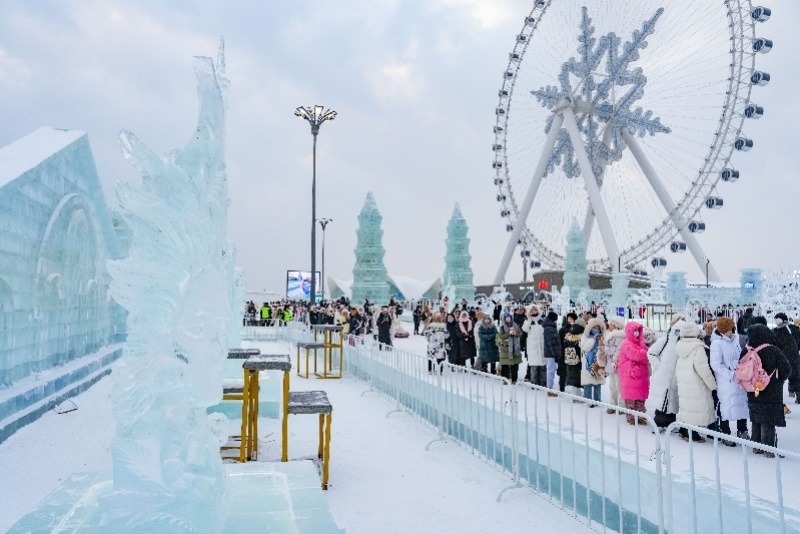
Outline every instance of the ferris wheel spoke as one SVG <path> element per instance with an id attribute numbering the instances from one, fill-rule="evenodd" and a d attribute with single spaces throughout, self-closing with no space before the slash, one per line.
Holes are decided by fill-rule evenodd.
<path id="1" fill-rule="evenodd" d="M 602 200 L 596 177 L 592 170 L 592 165 L 580 134 L 574 112 L 571 108 L 567 107 L 561 113 L 563 117 L 565 127 L 572 142 L 573 148 L 578 159 L 579 166 L 590 201 L 591 207 L 597 219 L 600 232 L 612 266 L 618 265 L 619 250 L 605 206 Z"/>
<path id="2" fill-rule="evenodd" d="M 512 257 L 524 229 L 537 192 L 546 171 L 548 162 L 557 140 L 560 134 L 563 118 L 559 115 L 554 118 L 543 148 L 524 200 L 520 208 L 512 230 L 510 238 L 494 281 L 495 286 L 502 284 L 508 269 Z"/>
<path id="3" fill-rule="evenodd" d="M 630 150 L 660 201 L 672 220 L 698 265 L 702 269 L 707 266 L 710 280 L 718 283 L 720 279 L 714 267 L 707 258 L 694 234 L 688 230 L 688 221 L 682 220 L 678 212 L 678 207 L 666 189 L 635 138 L 624 128 L 622 134 Z"/>

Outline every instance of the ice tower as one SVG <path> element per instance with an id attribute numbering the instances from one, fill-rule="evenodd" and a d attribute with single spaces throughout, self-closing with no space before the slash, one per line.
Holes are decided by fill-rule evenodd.
<path id="1" fill-rule="evenodd" d="M 452 302 L 459 302 L 464 299 L 471 303 L 475 296 L 475 288 L 473 284 L 473 273 L 471 267 L 471 257 L 469 250 L 468 226 L 462 214 L 458 203 L 456 203 L 450 220 L 447 227 L 445 269 L 442 280 L 443 287 L 450 289 Z"/>
<path id="2" fill-rule="evenodd" d="M 361 304 L 366 299 L 372 303 L 381 304 L 389 303 L 389 286 L 387 280 L 387 271 L 383 262 L 385 251 L 382 245 L 382 238 L 383 232 L 381 228 L 382 217 L 377 207 L 373 194 L 369 192 L 358 218 L 359 226 L 356 232 L 357 236 L 357 243 L 355 251 L 356 261 L 353 271 L 353 283 L 351 287 L 352 299 L 353 304 Z"/>
<path id="3" fill-rule="evenodd" d="M 565 260 L 564 286 L 569 288 L 573 299 L 583 290 L 589 289 L 589 277 L 587 265 L 585 241 L 584 240 L 584 234 L 579 225 L 577 219 L 573 218 L 568 232 L 566 238 L 567 242 Z"/>

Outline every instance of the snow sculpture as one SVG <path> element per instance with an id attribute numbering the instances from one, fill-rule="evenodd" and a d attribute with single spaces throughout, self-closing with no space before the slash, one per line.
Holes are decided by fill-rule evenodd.
<path id="1" fill-rule="evenodd" d="M 373 194 L 369 192 L 358 218 L 359 226 L 356 232 L 357 236 L 357 243 L 355 251 L 356 261 L 353 271 L 353 283 L 351 287 L 352 300 L 354 304 L 361 304 L 364 300 L 368 300 L 372 303 L 381 305 L 389 303 L 389 286 L 387 282 L 387 271 L 383 262 L 385 251 L 382 245 L 383 230 L 381 228 L 382 217 L 377 207 Z"/>
<path id="2" fill-rule="evenodd" d="M 445 288 L 452 287 L 451 302 L 460 303 L 463 298 L 471 303 L 475 296 L 475 288 L 473 284 L 473 273 L 470 265 L 471 257 L 469 250 L 468 226 L 462 214 L 458 203 L 456 203 L 450 220 L 447 227 L 445 269 L 442 280 Z"/>
<path id="3" fill-rule="evenodd" d="M 158 157 L 129 131 L 121 132 L 123 156 L 143 175 L 141 187 L 121 182 L 116 189 L 121 211 L 132 228 L 133 238 L 128 259 L 109 262 L 112 295 L 129 311 L 128 342 L 117 369 L 114 405 L 118 431 L 112 447 L 114 492 L 102 500 L 104 532 L 221 532 L 224 473 L 219 454 L 219 441 L 212 431 L 205 408 L 219 402 L 230 312 L 226 275 L 225 248 L 228 196 L 224 156 L 225 106 L 224 48 L 221 43 L 216 66 L 210 58 L 195 57 L 194 64 L 200 102 L 197 127 L 185 148 Z"/>
<path id="4" fill-rule="evenodd" d="M 573 218 L 568 232 L 566 238 L 567 243 L 566 247 L 564 281 L 564 286 L 568 287 L 572 295 L 578 295 L 580 291 L 589 289 L 589 278 L 586 255 L 586 249 L 583 232 L 581 229 L 577 220 Z"/>

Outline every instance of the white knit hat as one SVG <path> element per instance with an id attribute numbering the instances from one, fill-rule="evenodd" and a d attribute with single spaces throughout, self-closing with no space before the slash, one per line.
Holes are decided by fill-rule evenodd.
<path id="1" fill-rule="evenodd" d="M 696 324 L 692 322 L 686 322 L 681 328 L 681 338 L 696 338 L 700 336 L 701 332 L 700 327 Z"/>

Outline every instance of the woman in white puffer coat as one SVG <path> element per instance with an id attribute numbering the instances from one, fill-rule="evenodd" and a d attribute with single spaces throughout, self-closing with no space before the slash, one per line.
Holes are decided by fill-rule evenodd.
<path id="1" fill-rule="evenodd" d="M 714 372 L 718 388 L 718 395 L 721 420 L 720 431 L 726 434 L 731 434 L 730 422 L 736 421 L 737 427 L 737 437 L 749 440 L 747 421 L 749 417 L 747 394 L 735 380 L 734 370 L 738 364 L 740 357 L 740 344 L 738 334 L 734 333 L 734 323 L 732 319 L 722 316 L 716 323 L 716 328 L 711 336 L 710 364 Z M 734 442 L 723 440 L 724 445 L 735 446 Z"/>
<path id="2" fill-rule="evenodd" d="M 609 403 L 615 406 L 623 406 L 624 404 L 619 395 L 619 378 L 616 367 L 619 350 L 620 346 L 625 339 L 625 320 L 619 317 L 614 317 L 609 320 L 607 329 L 604 338 L 604 350 L 606 358 L 606 364 L 605 371 L 608 378 L 609 385 L 610 399 Z M 619 413 L 612 408 L 608 408 L 606 412 L 610 414 Z"/>
<path id="3" fill-rule="evenodd" d="M 526 379 L 538 386 L 546 387 L 546 379 L 547 363 L 544 356 L 544 331 L 539 319 L 539 309 L 535 306 L 528 312 L 528 317 L 522 327 L 522 330 L 527 333 L 526 352 L 526 356 L 528 368 L 526 375 Z"/>
<path id="4" fill-rule="evenodd" d="M 650 394 L 649 400 L 655 407 L 655 415 L 654 420 L 657 426 L 662 429 L 667 427 L 676 420 L 679 404 L 678 389 L 676 373 L 677 355 L 675 349 L 679 339 L 681 327 L 685 324 L 682 316 L 677 316 L 667 333 L 664 337 L 657 339 L 648 351 L 648 357 L 652 371 Z"/>
<path id="5" fill-rule="evenodd" d="M 681 339 L 676 346 L 676 351 L 678 359 L 676 368 L 679 402 L 678 420 L 688 424 L 700 427 L 706 427 L 716 420 L 715 408 L 711 392 L 715 390 L 717 386 L 705 352 L 705 347 L 699 326 L 691 322 L 686 322 L 681 329 Z M 706 441 L 698 434 L 693 432 L 692 441 L 701 442 Z M 683 440 L 689 440 L 688 430 L 681 429 L 680 433 Z"/>

